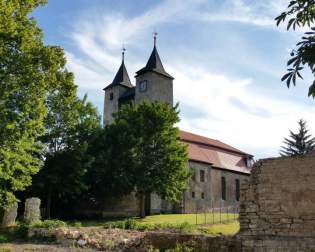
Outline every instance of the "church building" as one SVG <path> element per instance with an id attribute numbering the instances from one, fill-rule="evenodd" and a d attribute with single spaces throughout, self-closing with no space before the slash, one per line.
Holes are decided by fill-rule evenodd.
<path id="1" fill-rule="evenodd" d="M 193 176 L 186 191 L 183 193 L 182 202 L 179 204 L 173 204 L 166 201 L 153 194 L 146 201 L 146 214 L 171 213 L 190 213 L 208 208 L 224 206 L 233 206 L 238 205 L 240 194 L 240 184 L 242 180 L 247 178 L 250 174 L 253 159 L 252 155 L 217 140 L 184 131 L 180 131 L 180 137 L 182 141 L 188 145 L 189 161 L 189 167 L 193 172 Z M 122 55 L 122 62 L 112 82 L 104 88 L 105 93 L 104 104 L 104 125 L 112 124 L 113 118 L 112 114 L 118 111 L 120 107 L 126 104 L 136 104 L 144 100 L 151 101 L 161 101 L 166 102 L 173 106 L 173 83 L 174 77 L 167 73 L 164 68 L 156 46 L 156 34 L 154 37 L 154 46 L 151 54 L 145 66 L 136 72 L 135 79 L 135 85 L 132 84 L 127 71 L 124 60 L 124 48 Z M 102 211 L 103 216 L 110 215 L 137 215 L 139 212 L 139 205 L 134 195 L 130 195 L 114 202 L 108 202 Z"/>

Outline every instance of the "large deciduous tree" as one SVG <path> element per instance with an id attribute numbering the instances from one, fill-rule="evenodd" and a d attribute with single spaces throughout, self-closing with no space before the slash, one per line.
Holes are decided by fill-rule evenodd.
<path id="1" fill-rule="evenodd" d="M 4 208 L 9 206 L 16 201 L 15 192 L 23 190 L 31 184 L 31 176 L 37 172 L 40 168 L 43 145 L 38 141 L 38 137 L 44 133 L 44 119 L 47 114 L 47 108 L 45 102 L 49 91 L 53 88 L 57 88 L 59 84 L 56 80 L 59 74 L 64 72 L 65 60 L 63 56 L 63 51 L 57 47 L 45 46 L 42 40 L 42 32 L 38 27 L 34 19 L 29 17 L 29 14 L 37 7 L 44 4 L 45 0 L 26 0 L 22 1 L 16 0 L 0 0 L 0 208 Z"/>
<path id="2" fill-rule="evenodd" d="M 88 150 L 90 139 L 100 128 L 100 119 L 96 110 L 90 102 L 87 102 L 87 95 L 82 99 L 76 98 L 76 88 L 70 75 L 69 78 L 63 78 L 64 88 L 51 93 L 47 99 L 49 113 L 45 121 L 47 132 L 40 140 L 46 144 L 47 148 L 43 167 L 40 171 L 34 178 L 34 183 L 32 187 L 32 195 L 36 194 L 46 200 L 46 217 L 51 217 L 51 210 L 53 201 L 65 204 L 69 203 L 88 189 L 88 185 L 85 179 L 86 174 L 91 167 L 94 160 L 93 155 L 89 154 Z"/>
<path id="3" fill-rule="evenodd" d="M 92 177 L 96 178 L 95 185 L 97 192 L 114 193 L 126 194 L 135 191 L 140 203 L 140 216 L 145 217 L 145 197 L 151 193 L 155 193 L 165 199 L 176 202 L 180 199 L 183 191 L 186 187 L 190 173 L 187 166 L 188 159 L 187 154 L 186 147 L 179 139 L 179 129 L 174 126 L 179 120 L 178 111 L 178 106 L 173 108 L 165 103 L 154 102 L 154 103 L 144 102 L 134 106 L 124 106 L 119 112 L 114 115 L 114 123 L 106 127 L 103 134 L 104 141 L 99 141 L 99 155 L 96 159 L 97 166 L 94 167 L 97 175 Z"/>
<path id="4" fill-rule="evenodd" d="M 296 85 L 297 78 L 302 78 L 301 72 L 304 66 L 308 66 L 315 78 L 315 28 L 314 24 L 315 18 L 315 0 L 291 0 L 288 5 L 288 9 L 280 14 L 276 19 L 277 25 L 288 20 L 287 25 L 287 30 L 292 29 L 294 30 L 299 27 L 308 27 L 311 29 L 305 33 L 300 42 L 297 43 L 296 49 L 291 52 L 291 59 L 287 63 L 288 67 L 287 72 L 282 78 L 282 81 L 286 81 L 287 86 L 290 87 L 291 84 Z M 309 96 L 315 97 L 315 81 L 314 79 L 309 88 Z"/>
<path id="5" fill-rule="evenodd" d="M 280 152 L 281 157 L 282 156 L 290 156 L 301 155 L 306 154 L 315 149 L 315 138 L 310 135 L 312 134 L 309 134 L 309 130 L 307 128 L 306 121 L 305 121 L 301 119 L 298 123 L 299 124 L 299 128 L 297 133 L 295 133 L 290 130 L 290 134 L 289 138 L 284 138 L 284 142 L 285 146 L 283 146 Z"/>

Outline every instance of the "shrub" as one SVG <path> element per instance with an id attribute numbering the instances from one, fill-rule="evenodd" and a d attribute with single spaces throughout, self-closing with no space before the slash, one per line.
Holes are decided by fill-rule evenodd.
<path id="1" fill-rule="evenodd" d="M 75 227 L 82 227 L 82 223 L 79 221 L 75 221 L 72 225 Z"/>
<path id="2" fill-rule="evenodd" d="M 28 225 L 22 224 L 17 225 L 17 226 L 9 228 L 4 228 L 0 230 L 0 243 L 6 243 L 18 240 L 24 239 L 27 237 L 27 233 L 28 227 L 26 226 Z"/>
<path id="3" fill-rule="evenodd" d="M 133 219 L 128 219 L 126 220 L 125 221 L 125 229 L 136 230 L 138 226 L 137 221 Z"/>
<path id="4" fill-rule="evenodd" d="M 31 227 L 42 228 L 46 228 L 50 229 L 54 228 L 63 227 L 67 226 L 65 222 L 58 220 L 46 220 L 42 221 L 38 221 L 32 224 Z"/>
<path id="5" fill-rule="evenodd" d="M 0 243 L 5 243 L 10 242 L 10 240 L 7 234 L 0 234 Z M 1 252 L 1 249 L 0 251 Z"/>
<path id="6" fill-rule="evenodd" d="M 116 228 L 132 230 L 146 231 L 153 230 L 171 230 L 182 233 L 191 233 L 194 229 L 194 225 L 190 224 L 187 222 L 175 224 L 164 223 L 158 224 L 143 223 L 138 221 L 135 219 L 127 219 L 125 220 L 108 222 L 104 224 L 103 228 Z"/>
<path id="7" fill-rule="evenodd" d="M 178 226 L 178 230 L 182 233 L 191 233 L 193 231 L 194 227 L 194 225 L 188 223 L 188 222 L 184 222 L 182 223 Z"/>

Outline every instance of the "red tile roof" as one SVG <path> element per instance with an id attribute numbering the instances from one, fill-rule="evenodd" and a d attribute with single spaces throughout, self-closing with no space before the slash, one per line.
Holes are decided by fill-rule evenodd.
<path id="1" fill-rule="evenodd" d="M 246 168 L 245 158 L 249 158 L 254 157 L 247 153 L 241 151 L 235 148 L 220 141 L 198 135 L 183 131 L 180 131 L 180 139 L 188 145 L 189 160 L 196 161 L 207 163 L 214 167 L 248 174 L 250 173 L 250 168 Z"/>

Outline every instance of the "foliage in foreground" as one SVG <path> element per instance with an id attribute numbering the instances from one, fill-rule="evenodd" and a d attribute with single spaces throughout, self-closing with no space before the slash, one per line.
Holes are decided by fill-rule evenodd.
<path id="1" fill-rule="evenodd" d="M 131 230 L 145 231 L 160 230 L 170 230 L 175 232 L 184 233 L 191 233 L 195 228 L 195 226 L 187 222 L 179 223 L 172 223 L 174 224 L 164 223 L 156 224 L 142 223 L 134 219 L 126 219 L 126 220 L 107 222 L 104 226 L 104 228 L 117 228 Z"/>
<path id="2" fill-rule="evenodd" d="M 35 8 L 45 3 L 45 1 L 39 0 L 11 1 L 2 1 L 0 3 L 0 90 L 0 208 L 8 208 L 16 201 L 15 192 L 23 190 L 31 184 L 31 176 L 38 172 L 41 164 L 40 156 L 44 147 L 36 140 L 44 131 L 44 126 L 43 121 L 47 113 L 47 109 L 45 105 L 45 100 L 51 87 L 59 85 L 54 80 L 58 74 L 63 72 L 65 63 L 64 58 L 60 55 L 61 49 L 56 47 L 45 46 L 42 40 L 42 34 L 35 21 L 28 16 Z"/>
<path id="3" fill-rule="evenodd" d="M 311 71 L 311 72 L 315 77 L 315 29 L 314 25 L 315 17 L 315 0 L 290 0 L 288 6 L 287 10 L 281 13 L 276 19 L 277 26 L 278 25 L 288 19 L 287 26 L 287 30 L 292 29 L 294 30 L 299 27 L 304 27 L 306 26 L 310 28 L 310 30 L 304 34 L 300 42 L 297 43 L 297 48 L 291 52 L 291 59 L 287 63 L 288 68 L 286 74 L 282 77 L 282 81 L 286 81 L 287 86 L 290 87 L 291 84 L 296 85 L 296 78 L 302 78 L 301 72 L 306 64 Z M 314 98 L 315 96 L 315 79 L 310 86 L 308 95 Z"/>
<path id="4" fill-rule="evenodd" d="M 30 227 L 40 228 L 44 228 L 51 229 L 62 227 L 66 227 L 67 225 L 64 221 L 58 220 L 45 220 L 43 221 L 38 221 L 34 223 L 31 224 Z"/>
<path id="5" fill-rule="evenodd" d="M 44 44 L 43 35 L 34 18 L 29 16 L 36 8 L 45 4 L 47 0 L 0 1 L 0 127 L 0 209 L 7 208 L 17 201 L 16 193 L 24 190 L 32 184 L 32 176 L 38 172 L 42 165 L 46 168 L 44 172 L 46 176 L 40 178 L 45 185 L 41 188 L 41 192 L 53 195 L 63 192 L 75 194 L 85 188 L 81 179 L 91 161 L 90 157 L 84 154 L 87 148 L 85 141 L 81 138 L 87 138 L 91 128 L 99 127 L 99 118 L 94 107 L 84 99 L 77 98 L 77 88 L 74 82 L 73 74 L 65 69 L 66 61 L 63 49 L 57 46 L 49 46 Z M 60 164 L 71 164 L 71 170 L 66 171 Z M 71 154 L 75 158 L 68 158 Z M 66 180 L 70 175 L 71 179 Z M 59 185 L 52 188 L 55 184 Z"/>
<path id="6" fill-rule="evenodd" d="M 295 133 L 290 130 L 290 134 L 289 138 L 284 138 L 284 144 L 285 144 L 280 151 L 280 155 L 283 156 L 293 156 L 306 154 L 315 149 L 315 138 L 310 135 L 305 121 L 301 119 L 298 123 L 299 124 L 299 128 L 297 133 Z"/>
<path id="7" fill-rule="evenodd" d="M 68 225 L 64 222 L 59 220 L 45 220 L 43 221 L 38 221 L 29 225 L 24 223 L 18 223 L 18 225 L 14 227 L 0 229 L 0 243 L 6 243 L 15 242 L 19 241 L 24 240 L 27 238 L 27 232 L 29 228 L 41 228 L 52 229 L 61 227 L 65 227 Z"/>

